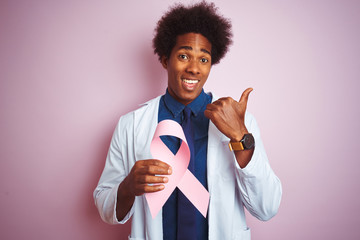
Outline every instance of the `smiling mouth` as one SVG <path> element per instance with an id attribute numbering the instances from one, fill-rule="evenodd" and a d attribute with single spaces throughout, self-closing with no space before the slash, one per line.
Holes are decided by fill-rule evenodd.
<path id="1" fill-rule="evenodd" d="M 201 81 L 197 79 L 190 79 L 182 78 L 184 79 L 180 79 L 182 80 L 182 84 L 184 88 L 188 91 L 192 91 L 196 88 L 197 84 Z"/>
<path id="2" fill-rule="evenodd" d="M 197 80 L 183 79 L 182 80 L 183 82 L 187 84 L 195 84 L 199 82 L 199 80 L 195 79 Z"/>

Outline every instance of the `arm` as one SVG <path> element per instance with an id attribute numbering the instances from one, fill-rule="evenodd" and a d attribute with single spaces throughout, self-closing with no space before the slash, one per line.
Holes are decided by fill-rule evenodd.
<path id="1" fill-rule="evenodd" d="M 251 160 L 245 168 L 241 168 L 237 165 L 235 170 L 237 185 L 240 190 L 240 197 L 247 210 L 254 216 L 260 220 L 266 221 L 275 216 L 279 208 L 282 194 L 282 187 L 280 181 L 271 168 L 262 141 L 257 123 L 254 117 L 249 113 L 247 113 L 245 118 L 247 127 L 254 137 L 256 145 Z"/>
<path id="2" fill-rule="evenodd" d="M 204 113 L 206 117 L 210 119 L 218 129 L 232 141 L 235 142 L 239 142 L 246 133 L 249 133 L 245 125 L 245 113 L 247 105 L 248 97 L 250 93 L 253 89 L 248 87 L 243 93 L 238 103 L 233 99 L 229 97 L 225 98 L 221 98 L 211 104 L 208 104 L 206 109 Z M 234 152 L 238 165 L 242 168 L 246 167 L 250 161 L 253 154 L 253 149 L 249 150 L 239 151 L 234 151 Z"/>
<path id="3" fill-rule="evenodd" d="M 166 175 L 171 170 L 169 166 L 161 161 L 152 159 L 148 160 L 136 161 L 134 153 L 129 151 L 133 150 L 132 142 L 128 136 L 132 130 L 132 121 L 125 121 L 123 116 L 120 120 L 113 134 L 104 169 L 98 184 L 93 194 L 95 202 L 101 217 L 106 222 L 112 224 L 124 223 L 132 216 L 132 207 L 134 203 L 135 196 L 139 196 L 146 192 L 151 192 L 158 191 L 164 188 L 163 183 L 168 182 L 166 177 L 154 176 L 157 174 Z M 147 185 L 150 183 L 157 184 L 152 186 Z"/>
<path id="4" fill-rule="evenodd" d="M 227 136 L 232 141 L 240 141 L 243 135 L 249 131 L 254 135 L 256 148 L 251 150 L 237 151 L 234 152 L 236 169 L 236 178 L 240 191 L 240 197 L 243 203 L 252 215 L 261 220 L 268 220 L 277 213 L 281 198 L 282 193 L 281 184 L 279 180 L 272 170 L 270 166 L 260 137 L 260 133 L 255 120 L 251 115 L 247 113 L 246 122 L 245 127 L 245 115 L 248 96 L 252 89 L 248 89 L 243 92 L 239 103 L 231 98 L 222 98 L 207 106 L 205 114 L 223 134 Z"/>

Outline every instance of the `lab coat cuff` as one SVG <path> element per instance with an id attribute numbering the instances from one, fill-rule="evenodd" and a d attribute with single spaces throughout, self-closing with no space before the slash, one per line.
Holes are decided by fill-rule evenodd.
<path id="1" fill-rule="evenodd" d="M 249 163 L 243 168 L 241 168 L 237 162 L 235 155 L 234 153 L 234 159 L 236 163 L 236 168 L 240 175 L 241 176 L 246 178 L 247 177 L 252 177 L 255 175 L 256 169 L 259 164 L 260 158 L 260 152 L 256 150 L 256 147 L 253 153 L 253 155 Z"/>

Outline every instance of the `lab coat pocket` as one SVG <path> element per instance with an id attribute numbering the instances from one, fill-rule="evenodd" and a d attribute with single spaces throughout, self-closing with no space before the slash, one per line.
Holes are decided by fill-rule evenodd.
<path id="1" fill-rule="evenodd" d="M 247 228 L 240 230 L 240 232 L 235 233 L 235 234 L 232 239 L 235 240 L 250 240 L 251 238 L 251 233 L 250 228 L 247 227 Z"/>

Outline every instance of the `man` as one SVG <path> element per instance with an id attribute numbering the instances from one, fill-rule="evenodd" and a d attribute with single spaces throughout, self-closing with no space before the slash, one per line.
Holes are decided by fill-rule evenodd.
<path id="1" fill-rule="evenodd" d="M 212 94 L 205 93 L 203 88 L 211 69 L 226 53 L 231 42 L 231 25 L 229 21 L 218 14 L 214 5 L 202 2 L 189 7 L 177 5 L 170 9 L 158 23 L 153 43 L 154 49 L 162 65 L 168 71 L 168 87 L 165 94 L 147 102 L 140 108 L 121 117 L 112 139 L 104 170 L 94 194 L 95 203 L 103 220 L 111 224 L 124 223 L 132 217 L 131 239 L 250 239 L 250 231 L 246 224 L 244 210 L 244 205 L 251 214 L 261 220 L 268 220 L 276 214 L 280 203 L 282 192 L 281 183 L 270 167 L 255 119 L 246 109 L 248 98 L 251 88 L 245 90 L 239 102 L 229 98 L 218 98 Z M 210 193 L 210 199 L 207 217 L 202 216 L 178 189 L 173 192 L 159 214 L 153 220 L 144 194 L 163 190 L 173 169 L 167 164 L 157 159 L 152 159 L 150 152 L 150 144 L 158 122 L 165 119 L 170 119 L 182 124 L 189 119 L 193 130 L 191 137 L 194 144 L 190 147 L 192 154 L 188 168 Z M 173 153 L 177 153 L 181 141 L 173 137 L 162 137 L 163 141 Z M 234 150 L 230 151 L 228 147 L 229 141 Z"/>

